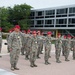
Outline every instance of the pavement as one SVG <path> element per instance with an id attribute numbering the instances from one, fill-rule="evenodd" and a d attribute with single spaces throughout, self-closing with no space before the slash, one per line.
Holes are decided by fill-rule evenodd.
<path id="1" fill-rule="evenodd" d="M 64 56 L 62 56 L 62 53 L 60 59 L 62 62 L 63 63 L 56 63 L 55 56 L 55 49 L 54 45 L 52 45 L 51 54 L 51 59 L 50 57 L 49 61 L 51 64 L 49 65 L 45 65 L 44 62 L 44 52 L 43 50 L 43 54 L 40 55 L 41 59 L 37 59 L 36 62 L 36 64 L 39 66 L 37 67 L 32 68 L 31 69 L 29 60 L 25 60 L 25 56 L 24 55 L 20 55 L 19 62 L 18 60 L 18 65 L 17 66 L 21 69 L 19 70 L 11 71 L 10 68 L 10 57 L 8 52 L 7 54 L 7 45 L 3 44 L 6 43 L 6 40 L 3 40 L 2 49 L 2 53 L 1 51 L 2 58 L 0 58 L 0 75 L 75 75 L 75 60 L 73 60 L 72 55 L 72 51 L 70 51 L 69 60 L 71 61 L 68 62 L 64 61 Z"/>

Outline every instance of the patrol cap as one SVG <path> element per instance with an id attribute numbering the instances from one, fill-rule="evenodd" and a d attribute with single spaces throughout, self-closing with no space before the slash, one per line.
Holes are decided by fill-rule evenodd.
<path id="1" fill-rule="evenodd" d="M 15 28 L 20 29 L 20 26 L 19 25 L 15 25 L 14 29 Z"/>
<path id="2" fill-rule="evenodd" d="M 32 34 L 36 34 L 36 31 L 33 31 Z"/>
<path id="3" fill-rule="evenodd" d="M 47 35 L 52 34 L 52 32 L 50 30 L 48 33 L 47 31 Z"/>

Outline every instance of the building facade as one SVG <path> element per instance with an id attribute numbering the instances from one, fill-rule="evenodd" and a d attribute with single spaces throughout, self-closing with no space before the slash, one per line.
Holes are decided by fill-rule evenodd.
<path id="1" fill-rule="evenodd" d="M 30 17 L 31 21 L 31 30 L 40 30 L 44 32 L 50 31 L 54 32 L 52 33 L 57 36 L 58 31 L 59 32 L 63 35 L 65 34 L 69 34 L 73 36 L 75 35 L 75 5 L 70 5 L 68 6 L 64 6 L 52 8 L 39 9 L 33 10 L 32 9 Z"/>

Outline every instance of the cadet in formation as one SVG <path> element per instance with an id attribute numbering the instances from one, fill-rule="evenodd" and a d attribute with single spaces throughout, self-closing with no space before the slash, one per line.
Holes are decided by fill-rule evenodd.
<path id="1" fill-rule="evenodd" d="M 2 29 L 0 26 L 0 54 L 1 54 L 2 43 L 2 31 L 1 33 Z M 3 56 L 0 55 L 0 56 L 1 57 Z"/>
<path id="2" fill-rule="evenodd" d="M 38 46 L 38 42 L 37 35 L 36 31 L 33 31 L 32 33 L 33 35 L 31 39 L 31 44 L 30 57 L 30 66 L 33 67 L 37 67 L 37 65 L 35 63 L 37 55 Z"/>
<path id="3" fill-rule="evenodd" d="M 73 60 L 75 60 L 75 36 L 74 36 L 72 41 L 73 45 L 72 47 L 73 49 Z"/>
<path id="4" fill-rule="evenodd" d="M 38 49 L 37 54 L 37 58 L 40 58 L 39 55 L 42 54 L 43 46 L 43 39 L 40 31 L 37 31 L 38 44 Z"/>
<path id="5" fill-rule="evenodd" d="M 65 61 L 69 61 L 69 59 L 68 59 L 71 48 L 71 36 L 69 35 L 67 35 L 67 41 L 65 42 L 66 46 L 65 55 Z"/>
<path id="6" fill-rule="evenodd" d="M 19 68 L 17 68 L 17 64 L 19 57 L 19 53 L 20 55 L 21 50 L 23 43 L 22 45 L 24 38 L 23 40 L 24 37 L 22 33 L 20 31 L 20 27 L 21 26 L 17 25 L 14 27 L 14 31 L 10 34 L 8 41 L 8 44 L 10 52 L 10 58 L 11 70 L 15 71 L 13 70 L 19 70 Z"/>
<path id="7" fill-rule="evenodd" d="M 58 32 L 58 37 L 55 43 L 55 50 L 56 48 L 55 53 L 56 61 L 57 63 L 61 63 L 61 61 L 59 60 L 61 52 L 62 44 L 61 34 L 59 33 Z"/>
<path id="8" fill-rule="evenodd" d="M 48 61 L 48 59 L 52 56 L 50 55 L 51 53 L 51 44 L 52 40 L 51 39 L 51 34 L 53 33 L 49 32 L 48 31 L 47 36 L 45 40 L 46 41 L 45 44 L 45 54 L 44 58 L 45 62 L 46 65 L 50 64 Z"/>

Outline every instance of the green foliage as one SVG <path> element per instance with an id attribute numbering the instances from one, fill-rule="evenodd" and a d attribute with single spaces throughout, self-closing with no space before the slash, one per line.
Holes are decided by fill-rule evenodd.
<path id="1" fill-rule="evenodd" d="M 7 32 L 7 31 L 15 25 L 18 24 L 20 25 L 22 29 L 28 29 L 30 26 L 30 22 L 29 18 L 30 12 L 31 10 L 29 9 L 33 8 L 29 5 L 25 4 L 20 4 L 22 5 L 16 5 L 12 8 L 10 7 L 4 8 L 6 7 L 0 7 L 0 26 L 2 27 L 3 31 Z"/>

